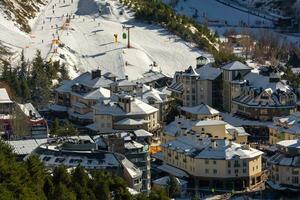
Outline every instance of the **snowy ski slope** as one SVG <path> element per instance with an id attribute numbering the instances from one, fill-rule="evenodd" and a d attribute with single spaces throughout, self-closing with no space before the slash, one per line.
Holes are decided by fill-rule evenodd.
<path id="1" fill-rule="evenodd" d="M 48 60 L 61 60 L 67 63 L 69 68 L 69 72 L 72 78 L 82 72 L 98 68 L 102 69 L 105 72 L 109 71 L 121 77 L 128 75 L 131 80 L 141 77 L 143 73 L 150 69 L 150 65 L 154 61 L 160 66 L 153 70 L 160 70 L 167 75 L 172 76 L 176 70 L 184 70 L 190 65 L 196 65 L 196 59 L 202 52 L 175 36 L 170 34 L 165 30 L 160 27 L 153 25 L 141 23 L 133 19 L 133 14 L 116 1 L 110 0 L 49 0 L 49 4 L 42 9 L 39 16 L 32 25 L 32 31 L 28 36 L 15 28 L 12 23 L 0 17 L 0 40 L 25 51 L 25 56 L 30 59 L 34 57 L 36 50 L 41 50 L 42 56 Z M 131 44 L 132 48 L 126 49 L 127 40 L 122 39 L 122 25 L 124 24 L 136 26 L 131 30 Z M 58 44 L 53 45 L 52 40 L 59 38 L 64 47 L 57 49 Z M 66 15 L 72 15 L 70 25 L 66 24 Z M 114 42 L 114 34 L 118 34 L 118 43 Z M 7 26 L 8 30 L 1 27 Z M 101 15 L 99 15 L 99 7 L 101 11 Z M 120 15 L 120 10 L 124 13 Z M 57 53 L 53 53 L 56 48 Z M 61 54 L 65 56 L 58 56 Z"/>

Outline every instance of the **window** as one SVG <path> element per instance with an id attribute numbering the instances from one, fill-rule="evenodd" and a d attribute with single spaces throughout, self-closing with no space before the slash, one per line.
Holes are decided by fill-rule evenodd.
<path id="1" fill-rule="evenodd" d="M 214 159 L 213 164 L 216 164 L 216 160 L 215 161 Z"/>
<path id="2" fill-rule="evenodd" d="M 230 169 L 231 165 L 231 161 L 228 161 L 228 166 Z"/>
<path id="3" fill-rule="evenodd" d="M 217 174 L 217 170 L 215 168 L 213 171 L 214 174 Z"/>
<path id="4" fill-rule="evenodd" d="M 239 162 L 240 161 L 236 160 L 234 162 L 234 167 L 239 167 L 240 165 L 239 166 Z"/>
<path id="5" fill-rule="evenodd" d="M 292 183 L 294 184 L 298 184 L 299 182 L 299 177 L 292 177 Z"/>
<path id="6" fill-rule="evenodd" d="M 246 173 L 247 172 L 246 168 L 243 168 L 243 173 Z"/>
<path id="7" fill-rule="evenodd" d="M 209 160 L 205 160 L 205 164 L 209 164 Z"/>
<path id="8" fill-rule="evenodd" d="M 231 174 L 231 170 L 228 170 L 228 174 Z"/>
<path id="9" fill-rule="evenodd" d="M 239 170 L 237 169 L 235 169 L 235 174 L 238 174 L 239 172 Z"/>
<path id="10" fill-rule="evenodd" d="M 209 174 L 209 169 L 205 169 L 205 173 L 208 174 Z"/>

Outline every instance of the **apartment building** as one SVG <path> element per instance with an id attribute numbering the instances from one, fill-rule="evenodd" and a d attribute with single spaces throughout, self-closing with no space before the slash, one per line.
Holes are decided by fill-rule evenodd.
<path id="1" fill-rule="evenodd" d="M 269 143 L 273 145 L 275 145 L 279 142 L 285 140 L 291 140 L 295 139 L 300 138 L 300 123 L 299 125 L 300 119 L 300 112 L 295 112 L 290 115 L 283 117 L 274 117 L 273 120 L 273 124 L 268 126 L 269 130 Z"/>
<path id="2" fill-rule="evenodd" d="M 249 119 L 260 120 L 272 120 L 273 116 L 282 116 L 287 115 L 294 111 L 295 111 L 297 98 L 291 87 L 289 86 L 288 81 L 281 79 L 281 72 L 275 70 L 271 70 L 267 73 L 262 73 L 252 72 L 250 67 L 237 61 L 228 64 L 222 67 L 223 73 L 223 107 L 225 111 L 235 113 Z"/>
<path id="3" fill-rule="evenodd" d="M 147 134 L 145 137 L 145 134 L 141 135 L 141 129 L 132 133 L 127 132 L 115 133 L 95 138 L 96 144 L 97 142 L 99 148 L 113 152 L 119 153 L 123 155 L 131 162 L 142 171 L 142 186 L 140 191 L 146 194 L 149 194 L 151 189 L 151 175 L 150 168 L 151 170 L 150 160 L 150 156 L 149 152 L 151 140 L 151 135 Z"/>
<path id="4" fill-rule="evenodd" d="M 158 120 L 158 110 L 152 106 L 147 104 L 135 97 L 125 94 L 120 94 L 114 96 L 107 100 L 104 100 L 98 103 L 94 106 L 93 119 L 93 123 L 85 127 L 95 132 L 103 133 L 107 133 L 114 132 L 118 130 L 134 130 L 143 129 L 152 133 L 156 133 L 160 127 Z"/>
<path id="5" fill-rule="evenodd" d="M 270 168 L 270 180 L 266 182 L 274 189 L 282 191 L 287 190 L 294 192 L 300 192 L 300 141 L 298 138 L 293 140 L 285 140 L 278 142 L 276 146 L 277 150 L 276 154 L 269 158 L 267 162 Z"/>
<path id="6" fill-rule="evenodd" d="M 181 118 L 177 118 L 172 122 L 164 127 L 163 133 L 161 137 L 162 143 L 167 143 L 165 142 L 171 141 L 181 136 L 194 136 L 199 139 L 203 138 L 222 139 L 229 139 L 234 141 L 238 143 L 245 144 L 248 142 L 248 138 L 249 134 L 245 131 L 243 127 L 235 127 L 221 120 L 192 120 Z"/>
<path id="7" fill-rule="evenodd" d="M 143 84 L 138 84 L 136 91 L 136 97 L 145 103 L 146 103 L 158 109 L 158 121 L 161 122 L 165 121 L 167 115 L 170 108 L 170 106 L 174 99 L 166 92 L 161 91 L 150 86 Z"/>
<path id="8" fill-rule="evenodd" d="M 195 70 L 191 65 L 187 70 L 180 72 L 176 72 L 172 84 L 168 88 L 172 93 L 173 97 L 177 99 L 182 102 L 183 106 L 190 107 L 198 105 L 202 103 L 209 105 L 209 106 L 218 107 L 222 106 L 222 72 L 220 69 L 213 67 L 209 64 L 207 65 L 198 65 Z"/>
<path id="9" fill-rule="evenodd" d="M 87 137 L 79 136 L 81 137 L 61 138 L 53 139 L 37 147 L 30 155 L 35 155 L 39 157 L 39 158 L 47 168 L 52 169 L 58 166 L 63 165 L 68 168 L 74 168 L 80 166 L 84 168 L 89 171 L 100 170 L 104 170 L 113 173 L 122 177 L 125 179 L 129 187 L 139 192 L 140 192 L 142 185 L 142 171 L 138 168 L 123 155 L 114 153 L 107 151 L 98 150 L 97 146 L 91 138 Z"/>
<path id="10" fill-rule="evenodd" d="M 178 136 L 175 140 L 169 141 L 162 145 L 163 159 L 165 165 L 169 165 L 183 171 L 188 174 L 189 180 L 193 183 L 195 188 L 202 189 L 213 189 L 216 191 L 249 191 L 254 190 L 264 185 L 263 178 L 262 162 L 261 157 L 264 152 L 251 148 L 248 144 L 242 145 L 226 140 L 221 139 L 199 138 L 190 135 L 188 136 Z"/>
<path id="11" fill-rule="evenodd" d="M 240 80 L 243 81 L 243 77 L 250 72 L 252 68 L 237 61 L 231 63 L 229 63 L 221 67 L 223 74 L 222 81 L 223 79 L 223 96 L 223 109 L 228 112 L 232 112 L 232 100 L 240 95 L 241 91 L 241 87 Z"/>
<path id="12" fill-rule="evenodd" d="M 296 106 L 297 98 L 292 88 L 288 85 L 288 81 L 281 80 L 281 73 L 278 71 L 272 71 L 269 76 L 265 76 L 255 73 L 250 73 L 244 76 L 245 81 L 241 85 L 241 92 L 239 96 L 233 99 L 233 112 L 250 119 L 261 120 L 265 121 L 270 120 L 275 116 L 279 116 L 277 117 L 288 115 L 296 110 Z"/>

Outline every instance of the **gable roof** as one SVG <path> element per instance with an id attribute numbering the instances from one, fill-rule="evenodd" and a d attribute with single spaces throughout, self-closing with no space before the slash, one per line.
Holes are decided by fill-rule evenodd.
<path id="1" fill-rule="evenodd" d="M 210 115 L 219 114 L 219 111 L 211 107 L 206 104 L 200 103 L 202 104 L 192 107 L 181 107 L 181 111 L 182 110 L 186 112 L 198 115 Z"/>
<path id="2" fill-rule="evenodd" d="M 199 80 L 214 80 L 220 76 L 222 72 L 219 68 L 213 67 L 212 68 L 211 64 L 207 64 L 209 65 L 206 65 L 202 67 L 196 69 L 196 71 L 199 75 Z"/>
<path id="3" fill-rule="evenodd" d="M 234 70 L 251 70 L 252 68 L 238 61 L 234 61 L 234 62 L 229 63 L 223 66 L 222 69 L 227 70 L 231 70 L 229 71 Z"/>
<path id="4" fill-rule="evenodd" d="M 0 103 L 13 103 L 10 98 L 5 88 L 0 88 Z"/>

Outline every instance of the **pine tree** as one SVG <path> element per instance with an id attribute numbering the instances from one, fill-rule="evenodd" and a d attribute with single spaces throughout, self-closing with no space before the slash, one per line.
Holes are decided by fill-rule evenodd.
<path id="1" fill-rule="evenodd" d="M 59 128 L 60 130 L 60 124 L 58 118 L 54 118 L 56 119 L 53 121 L 52 127 L 51 125 L 50 135 L 57 135 L 58 133 Z"/>
<path id="2" fill-rule="evenodd" d="M 180 188 L 178 183 L 175 177 L 173 176 L 169 176 L 169 193 L 168 191 L 169 197 L 174 198 L 179 196 L 180 194 Z"/>

